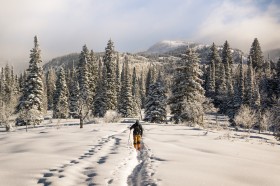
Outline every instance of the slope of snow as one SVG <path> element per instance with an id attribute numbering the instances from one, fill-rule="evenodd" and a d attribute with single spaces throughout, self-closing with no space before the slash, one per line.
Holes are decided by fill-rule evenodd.
<path id="1" fill-rule="evenodd" d="M 149 53 L 164 53 L 175 49 L 182 46 L 188 46 L 188 45 L 193 43 L 191 42 L 183 41 L 179 40 L 175 41 L 169 40 L 164 40 L 162 41 L 161 41 L 155 44 L 149 48 L 146 52 Z"/>
<path id="2" fill-rule="evenodd" d="M 216 185 L 268 185 L 273 186 L 279 185 L 280 181 L 279 173 L 280 169 L 280 163 L 279 159 L 280 151 L 279 145 L 270 134 L 252 134 L 249 138 L 246 133 L 224 130 L 220 131 L 214 130 L 205 131 L 200 129 L 181 125 L 169 125 L 143 124 L 144 131 L 142 149 L 139 153 L 132 146 L 132 136 L 128 129 L 129 124 L 125 123 L 113 124 L 86 124 L 83 129 L 79 129 L 78 120 L 61 120 L 60 125 L 48 124 L 36 128 L 32 128 L 26 133 L 23 127 L 17 128 L 15 132 L 0 132 L 0 175 L 1 185 L 15 186 L 20 185 L 48 185 L 52 186 L 71 185 L 171 185 Z"/>

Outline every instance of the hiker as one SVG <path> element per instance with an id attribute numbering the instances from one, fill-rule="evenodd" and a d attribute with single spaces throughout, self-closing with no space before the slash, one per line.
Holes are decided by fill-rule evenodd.
<path id="1" fill-rule="evenodd" d="M 133 131 L 133 139 L 134 147 L 136 150 L 140 150 L 141 136 L 142 138 L 143 130 L 142 126 L 139 122 L 139 120 L 135 120 L 137 121 L 130 127 L 130 131 L 131 129 L 135 129 Z"/>

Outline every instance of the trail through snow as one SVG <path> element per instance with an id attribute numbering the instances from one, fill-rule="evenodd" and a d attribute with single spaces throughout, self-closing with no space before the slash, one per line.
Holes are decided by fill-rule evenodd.
<path id="1" fill-rule="evenodd" d="M 147 185 L 153 186 L 158 185 L 170 185 L 174 186 L 189 185 L 210 185 L 245 186 L 249 185 L 272 186 L 278 186 L 280 181 L 279 175 L 280 167 L 279 157 L 280 153 L 280 148 L 279 144 L 272 135 L 252 133 L 250 137 L 243 131 L 221 130 L 224 122 L 222 117 L 219 122 L 220 127 L 207 130 L 182 125 L 148 124 L 143 125 L 144 130 L 142 147 L 141 151 L 136 151 L 132 145 L 132 135 L 129 130 L 129 125 L 124 123 L 96 124 L 87 124 L 80 130 L 76 120 L 64 120 L 60 121 L 61 126 L 49 124 L 34 128 L 30 128 L 26 133 L 23 127 L 17 128 L 15 132 L 0 132 L 0 185 L 7 186 L 70 186 L 117 185 L 134 185 L 138 186 Z M 215 117 L 210 115 L 209 122 L 216 123 Z M 128 144 L 129 134 L 131 135 Z"/>

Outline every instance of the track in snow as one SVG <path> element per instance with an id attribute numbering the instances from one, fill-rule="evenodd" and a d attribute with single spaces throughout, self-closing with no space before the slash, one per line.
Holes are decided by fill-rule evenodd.
<path id="1" fill-rule="evenodd" d="M 89 186 L 98 185 L 126 185 L 124 184 L 133 185 L 151 185 L 156 185 L 153 180 L 154 171 L 152 168 L 152 162 L 150 150 L 144 145 L 143 149 L 137 154 L 134 148 L 126 146 L 126 142 L 128 131 L 127 129 L 116 134 L 100 138 L 98 143 L 93 145 L 85 152 L 78 157 L 56 167 L 50 169 L 43 172 L 41 177 L 37 179 L 37 184 L 45 186 L 79 185 L 80 186 L 85 185 Z"/>

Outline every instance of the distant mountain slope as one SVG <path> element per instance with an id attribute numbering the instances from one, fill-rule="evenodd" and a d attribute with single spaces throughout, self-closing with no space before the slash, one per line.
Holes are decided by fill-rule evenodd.
<path id="1" fill-rule="evenodd" d="M 211 45 L 195 43 L 193 42 L 181 41 L 177 41 L 165 40 L 157 43 L 152 46 L 146 51 L 141 53 L 141 55 L 148 56 L 152 56 L 167 57 L 169 56 L 180 57 L 180 55 L 186 52 L 187 47 L 193 48 L 198 53 L 201 60 L 201 63 L 204 64 L 208 62 L 207 59 L 208 54 L 210 50 Z M 233 59 L 234 57 L 234 62 L 237 63 L 240 61 L 240 55 L 242 54 L 244 59 L 246 59 L 247 55 L 248 54 L 244 54 L 241 50 L 237 49 L 232 49 Z M 217 46 L 219 52 L 221 57 L 222 51 L 222 46 Z"/>
<path id="2" fill-rule="evenodd" d="M 77 64 L 79 60 L 79 54 L 77 53 L 73 53 L 66 55 L 55 58 L 43 65 L 43 67 L 44 71 L 48 71 L 51 68 L 57 69 L 62 66 L 65 68 L 69 68 L 73 66 L 73 64 Z"/>
<path id="3" fill-rule="evenodd" d="M 151 46 L 145 53 L 150 54 L 160 54 L 168 52 L 178 48 L 179 47 L 185 47 L 192 43 L 184 41 L 177 40 L 177 41 L 168 40 L 164 40 L 162 41 L 161 41 Z"/>
<path id="4" fill-rule="evenodd" d="M 135 67 L 138 72 L 147 70 L 150 66 L 158 65 L 160 66 L 162 65 L 162 61 L 158 58 L 141 56 L 142 55 L 127 53 L 118 53 L 120 66 L 119 64 L 120 71 L 122 67 L 122 65 L 126 59 L 127 58 L 129 62 L 131 70 Z M 67 55 L 66 55 L 55 58 L 43 65 L 43 68 L 45 72 L 52 68 L 56 70 L 60 68 L 60 67 L 64 67 L 64 69 L 68 69 L 73 67 L 73 65 L 76 67 L 79 61 L 79 53 L 72 53 Z M 95 53 L 95 57 L 98 59 L 103 57 L 104 53 Z"/>
<path id="5" fill-rule="evenodd" d="M 276 49 L 269 50 L 264 52 L 264 56 L 266 60 L 267 59 L 269 55 L 269 58 L 276 62 L 277 61 L 279 60 L 280 56 L 280 48 Z"/>

